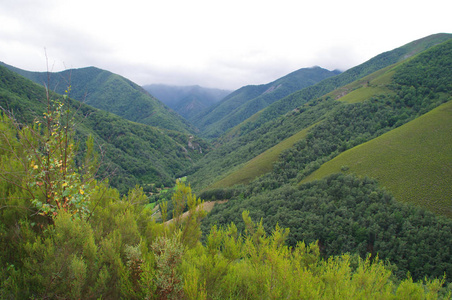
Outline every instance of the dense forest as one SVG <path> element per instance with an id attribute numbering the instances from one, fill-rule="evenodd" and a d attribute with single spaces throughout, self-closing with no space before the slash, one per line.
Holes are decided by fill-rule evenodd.
<path id="1" fill-rule="evenodd" d="M 204 135 L 218 139 L 206 141 L 195 135 L 196 129 L 159 103 L 163 109 L 151 108 L 163 120 L 149 123 L 146 117 L 132 121 L 73 99 L 89 87 L 100 103 L 114 97 L 112 109 L 129 106 L 140 99 L 149 104 L 149 96 L 134 84 L 109 72 L 91 68 L 75 75 L 73 84 L 56 93 L 29 80 L 0 65 L 0 231 L 0 299 L 343 299 L 450 299 L 452 295 L 452 222 L 445 209 L 450 201 L 434 211 L 427 202 L 414 205 L 362 171 L 358 175 L 352 165 L 343 165 L 333 173 L 326 164 L 371 142 L 385 144 L 384 136 L 415 123 L 414 130 L 424 127 L 446 132 L 439 137 L 450 136 L 450 106 L 452 94 L 452 35 L 441 34 L 430 36 L 377 56 L 363 64 L 337 75 L 328 73 L 287 95 L 281 85 L 253 86 L 231 93 L 229 100 L 237 96 L 247 103 L 242 108 L 251 113 L 253 104 L 271 98 L 265 108 L 236 126 L 235 120 L 243 120 L 243 111 L 239 109 L 221 122 L 204 127 Z M 443 139 L 425 147 L 441 147 L 441 173 L 427 173 L 433 178 L 439 174 L 452 177 L 450 138 Z M 416 167 L 423 167 L 422 161 L 430 159 L 427 152 L 420 152 Z M 117 94 L 105 84 L 112 81 L 123 92 Z M 415 173 L 413 162 L 399 171 Z M 432 187 L 419 184 L 416 191 L 431 191 Z M 437 181 L 435 193 L 448 193 Z M 150 110 L 140 107 L 128 107 L 128 112 L 138 109 L 145 114 Z M 28 77 L 41 75 L 15 69 Z M 439 127 L 426 126 L 435 117 Z M 404 131 L 417 138 L 416 132 Z M 411 152 L 420 149 L 411 145 Z M 102 87 L 94 91 L 97 82 Z"/>

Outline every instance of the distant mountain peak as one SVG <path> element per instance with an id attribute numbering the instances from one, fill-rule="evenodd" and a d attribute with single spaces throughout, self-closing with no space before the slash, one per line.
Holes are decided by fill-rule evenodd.
<path id="1" fill-rule="evenodd" d="M 212 88 L 206 88 L 199 85 L 182 86 L 159 84 L 144 85 L 143 88 L 166 105 L 178 113 L 189 121 L 196 114 L 205 109 L 213 105 L 228 95 L 232 91 Z"/>

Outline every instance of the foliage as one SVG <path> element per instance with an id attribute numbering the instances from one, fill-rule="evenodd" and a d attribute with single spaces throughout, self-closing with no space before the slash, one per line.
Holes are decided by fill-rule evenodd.
<path id="1" fill-rule="evenodd" d="M 252 219 L 262 219 L 263 225 L 268 233 L 278 224 L 283 228 L 289 228 L 288 245 L 294 246 L 299 242 L 312 243 L 318 240 L 321 253 L 325 258 L 343 253 L 359 254 L 364 260 L 369 253 L 374 259 L 377 255 L 384 260 L 388 260 L 395 265 L 394 273 L 401 279 L 409 272 L 414 279 L 421 280 L 426 276 L 441 277 L 443 273 L 452 274 L 452 260 L 449 252 L 452 247 L 452 221 L 434 215 L 433 213 L 397 202 L 386 192 L 377 187 L 376 182 L 367 178 L 360 179 L 351 175 L 334 174 L 324 179 L 295 187 L 290 185 L 250 196 L 251 191 L 244 189 L 241 196 L 231 199 L 227 203 L 215 206 L 202 225 L 204 233 L 208 232 L 213 225 L 224 226 L 233 221 L 242 233 L 247 226 L 240 220 L 240 213 L 247 209 Z"/>
<path id="2" fill-rule="evenodd" d="M 193 247 L 200 235 L 199 222 L 204 212 L 196 207 L 202 202 L 191 194 L 191 189 L 180 182 L 180 193 L 173 197 L 177 203 L 188 201 L 189 212 L 188 217 L 180 220 L 177 227 L 154 223 L 150 209 L 145 209 L 148 200 L 141 188 L 137 187 L 122 198 L 116 190 L 107 187 L 107 184 L 93 181 L 85 195 L 89 195 L 89 201 L 85 202 L 86 210 L 83 216 L 75 213 L 71 207 L 53 206 L 49 222 L 39 214 L 41 208 L 34 205 L 35 197 L 19 184 L 33 183 L 36 178 L 20 169 L 29 165 L 17 159 L 21 149 L 27 149 L 28 143 L 34 143 L 42 137 L 50 145 L 55 146 L 53 155 L 60 154 L 65 148 L 72 149 L 69 145 L 62 144 L 60 134 L 48 134 L 48 130 L 37 131 L 26 140 L 20 138 L 25 128 L 15 127 L 12 119 L 2 116 L 2 127 L 6 141 L 15 146 L 14 151 L 2 147 L 1 158 L 2 166 L 9 167 L 8 172 L 2 169 L 0 187 L 3 195 L 1 209 L 0 243 L 2 248 L 0 264 L 2 270 L 0 292 L 3 298 L 80 298 L 89 299 L 103 297 L 110 299 L 129 298 L 164 298 L 167 293 L 166 266 L 174 262 L 172 253 L 168 259 L 165 251 L 172 251 L 173 247 L 159 246 L 164 238 L 171 246 L 173 240 L 182 245 L 177 255 L 181 255 L 186 247 Z M 58 105 L 46 117 L 52 116 L 51 132 L 68 129 L 68 134 L 73 130 L 55 121 L 62 106 Z M 82 172 L 91 166 L 84 161 L 81 168 L 70 171 L 81 177 L 76 171 Z M 79 190 L 68 189 L 67 197 L 72 200 L 75 194 L 79 194 Z M 174 282 L 170 282 L 173 290 L 181 291 Z M 14 174 L 22 174 L 21 179 Z M 22 151 L 26 159 L 26 151 Z"/>
<path id="3" fill-rule="evenodd" d="M 9 157 L 2 161 L 0 172 L 0 177 L 24 191 L 32 198 L 32 202 L 37 209 L 39 214 L 50 217 L 56 216 L 59 210 L 63 210 L 79 217 L 89 214 L 87 207 L 89 200 L 89 189 L 93 182 L 98 168 L 97 158 L 93 151 L 93 138 L 88 139 L 86 155 L 84 161 L 84 169 L 78 169 L 75 164 L 76 148 L 73 138 L 72 119 L 66 105 L 58 101 L 53 101 L 47 96 L 48 108 L 44 116 L 44 123 L 37 119 L 31 127 L 12 122 L 5 115 L 2 119 L 3 126 L 11 128 L 2 132 L 0 137 L 4 146 L 5 155 Z M 22 167 L 14 171 L 10 169 L 10 165 L 19 165 Z M 11 129 L 17 132 L 12 134 Z"/>

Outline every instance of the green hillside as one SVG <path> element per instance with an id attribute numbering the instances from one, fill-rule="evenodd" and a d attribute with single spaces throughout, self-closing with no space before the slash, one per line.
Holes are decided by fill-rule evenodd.
<path id="1" fill-rule="evenodd" d="M 75 113 L 77 138 L 83 145 L 88 135 L 93 135 L 99 151 L 103 156 L 103 163 L 102 176 L 108 176 L 112 186 L 117 187 L 121 192 L 125 192 L 137 184 L 140 184 L 148 191 L 163 184 L 168 186 L 172 186 L 177 176 L 183 175 L 186 170 L 208 150 L 208 146 L 202 141 L 192 136 L 175 131 L 166 130 L 128 121 L 115 115 L 72 100 L 68 102 L 69 108 Z M 41 118 L 46 108 L 46 94 L 43 87 L 32 82 L 0 65 L 0 106 L 4 109 L 13 113 L 21 122 L 30 123 L 36 118 Z M 53 98 L 61 98 L 55 94 Z"/>
<path id="2" fill-rule="evenodd" d="M 25 77 L 39 84 L 46 85 L 52 90 L 62 95 L 69 85 L 71 86 L 71 98 L 78 100 L 96 108 L 113 113 L 128 120 L 153 126 L 182 132 L 186 133 L 195 131 L 194 127 L 181 117 L 158 100 L 151 96 L 141 87 L 127 79 L 121 76 L 108 71 L 92 67 L 77 69 L 72 69 L 54 73 L 36 72 L 30 72 L 5 65 L 7 67 Z"/>
<path id="3" fill-rule="evenodd" d="M 414 120 L 379 137 L 361 145 L 355 147 L 341 154 L 323 165 L 316 171 L 301 181 L 303 183 L 322 178 L 336 172 L 354 173 L 363 176 L 368 176 L 377 179 L 380 185 L 393 194 L 397 200 L 414 204 L 452 218 L 452 158 L 452 101 L 449 102 Z"/>
<path id="4" fill-rule="evenodd" d="M 450 70 L 447 66 L 450 58 L 450 42 L 445 42 L 423 52 L 419 55 L 380 69 L 375 73 L 369 74 L 337 89 L 331 94 L 327 94 L 309 101 L 285 114 L 260 125 L 258 121 L 266 110 L 259 112 L 257 118 L 253 116 L 216 141 L 218 145 L 216 149 L 199 161 L 191 172 L 189 180 L 195 188 L 201 190 L 222 179 L 240 166 L 303 129 L 325 120 L 321 125 L 315 127 L 316 133 L 308 140 L 313 142 L 309 146 L 320 150 L 307 154 L 310 160 L 306 164 L 298 165 L 298 159 L 305 162 L 306 158 L 298 157 L 301 148 L 290 153 L 298 158 L 291 160 L 290 164 L 298 166 L 299 170 L 286 166 L 287 162 L 282 161 L 278 164 L 289 179 L 306 174 L 341 152 L 399 126 L 428 111 L 447 100 L 447 83 L 438 80 L 427 83 L 423 87 L 421 78 L 443 78 L 450 80 Z M 325 80 L 315 86 L 319 87 L 332 79 L 341 77 L 349 71 Z M 355 68 L 358 70 L 366 70 L 369 61 Z M 309 92 L 313 88 L 309 87 L 301 91 Z M 344 95 L 344 101 L 335 101 Z M 421 86 L 413 87 L 419 81 Z M 386 56 L 393 57 L 389 52 Z M 393 51 L 399 52 L 399 48 Z M 330 124 L 336 124 L 335 128 Z"/>
<path id="5" fill-rule="evenodd" d="M 284 151 L 290 148 L 298 141 L 305 138 L 308 132 L 316 124 L 304 129 L 269 149 L 238 168 L 230 174 L 207 188 L 221 188 L 230 187 L 236 184 L 246 184 L 257 177 L 271 171 L 274 163 L 278 160 L 280 154 Z M 384 95 L 384 97 L 396 94 L 387 87 L 391 82 L 397 64 L 395 64 L 366 76 L 363 78 L 336 90 L 324 96 L 326 98 L 333 98 L 342 102 L 351 103 L 359 103 L 374 97 Z M 236 135 L 241 126 L 236 126 L 222 138 L 227 141 L 227 138 Z M 259 114 L 255 114 L 250 118 L 254 118 Z"/>
<path id="6" fill-rule="evenodd" d="M 206 234 L 212 226 L 227 226 L 232 220 L 240 232 L 247 230 L 247 225 L 239 218 L 241 211 L 248 211 L 251 218 L 262 220 L 262 227 L 267 230 L 277 225 L 289 229 L 287 244 L 294 246 L 299 242 L 318 242 L 320 253 L 325 258 L 345 252 L 365 257 L 370 256 L 390 261 L 398 278 L 403 278 L 409 271 L 413 279 L 424 278 L 425 274 L 440 276 L 446 272 L 446 281 L 451 283 L 452 265 L 452 223 L 449 212 L 451 205 L 451 150 L 452 41 L 449 40 L 364 77 L 333 93 L 311 100 L 282 116 L 254 128 L 251 122 L 241 128 L 234 128 L 234 135 L 225 136 L 221 145 L 199 161 L 199 165 L 210 162 L 192 174 L 196 184 L 215 187 L 200 194 L 207 199 L 229 199 L 226 203 L 215 206 L 202 224 Z M 262 157 L 249 154 L 258 149 L 283 147 L 279 143 L 298 132 L 303 134 L 299 140 L 279 154 L 271 170 L 246 184 L 229 185 L 241 182 L 240 171 L 247 172 L 246 168 L 262 158 L 271 156 L 263 150 Z M 421 207 L 397 200 L 400 196 L 389 188 L 391 184 L 414 199 L 432 199 L 427 206 Z M 344 173 L 358 173 L 356 163 L 360 163 L 379 174 L 378 181 L 370 177 Z M 337 160 L 341 162 L 318 180 L 303 181 L 317 170 L 321 170 Z M 208 172 L 208 179 L 198 182 L 198 172 Z M 230 156 L 225 149 L 237 147 Z M 389 184 L 381 184 L 383 176 Z M 394 160 L 409 167 L 404 168 Z M 341 160 L 347 154 L 348 161 Z"/>
<path id="7" fill-rule="evenodd" d="M 302 139 L 305 138 L 310 128 L 308 127 L 281 142 L 252 159 L 224 178 L 216 182 L 206 189 L 217 188 L 224 188 L 233 186 L 239 184 L 247 184 L 259 176 L 269 172 L 273 169 L 273 165 L 278 159 L 281 153 L 291 147 L 297 142 Z"/>
<path id="8" fill-rule="evenodd" d="M 237 125 L 252 115 L 276 101 L 296 91 L 317 83 L 326 78 L 339 74 L 339 71 L 330 71 L 317 67 L 300 69 L 270 83 L 266 84 L 243 87 L 229 95 L 215 106 L 196 116 L 193 120 L 194 124 L 201 129 L 203 136 L 211 138 L 218 137 L 229 129 Z"/>
<path id="9" fill-rule="evenodd" d="M 324 80 L 315 85 L 306 88 L 291 94 L 270 105 L 261 112 L 259 112 L 259 116 L 251 122 L 249 121 L 242 125 L 246 128 L 257 128 L 269 121 L 275 119 L 308 102 L 364 77 L 377 71 L 413 56 L 435 45 L 439 44 L 452 38 L 452 34 L 441 33 L 428 36 L 412 42 L 393 50 L 382 53 L 362 64 L 348 70 L 339 75 Z M 242 130 L 243 134 L 249 130 Z"/>

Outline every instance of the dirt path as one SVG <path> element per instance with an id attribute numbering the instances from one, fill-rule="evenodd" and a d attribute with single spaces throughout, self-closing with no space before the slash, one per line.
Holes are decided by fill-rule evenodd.
<path id="1" fill-rule="evenodd" d="M 216 201 L 212 201 L 204 202 L 203 204 L 203 208 L 206 212 L 210 212 L 216 204 L 220 204 L 225 203 L 229 200 L 218 200 Z M 188 213 L 188 211 L 184 213 L 183 213 L 181 217 L 183 219 L 187 217 Z M 164 223 L 167 224 L 172 222 L 172 221 L 172 219 Z"/>

